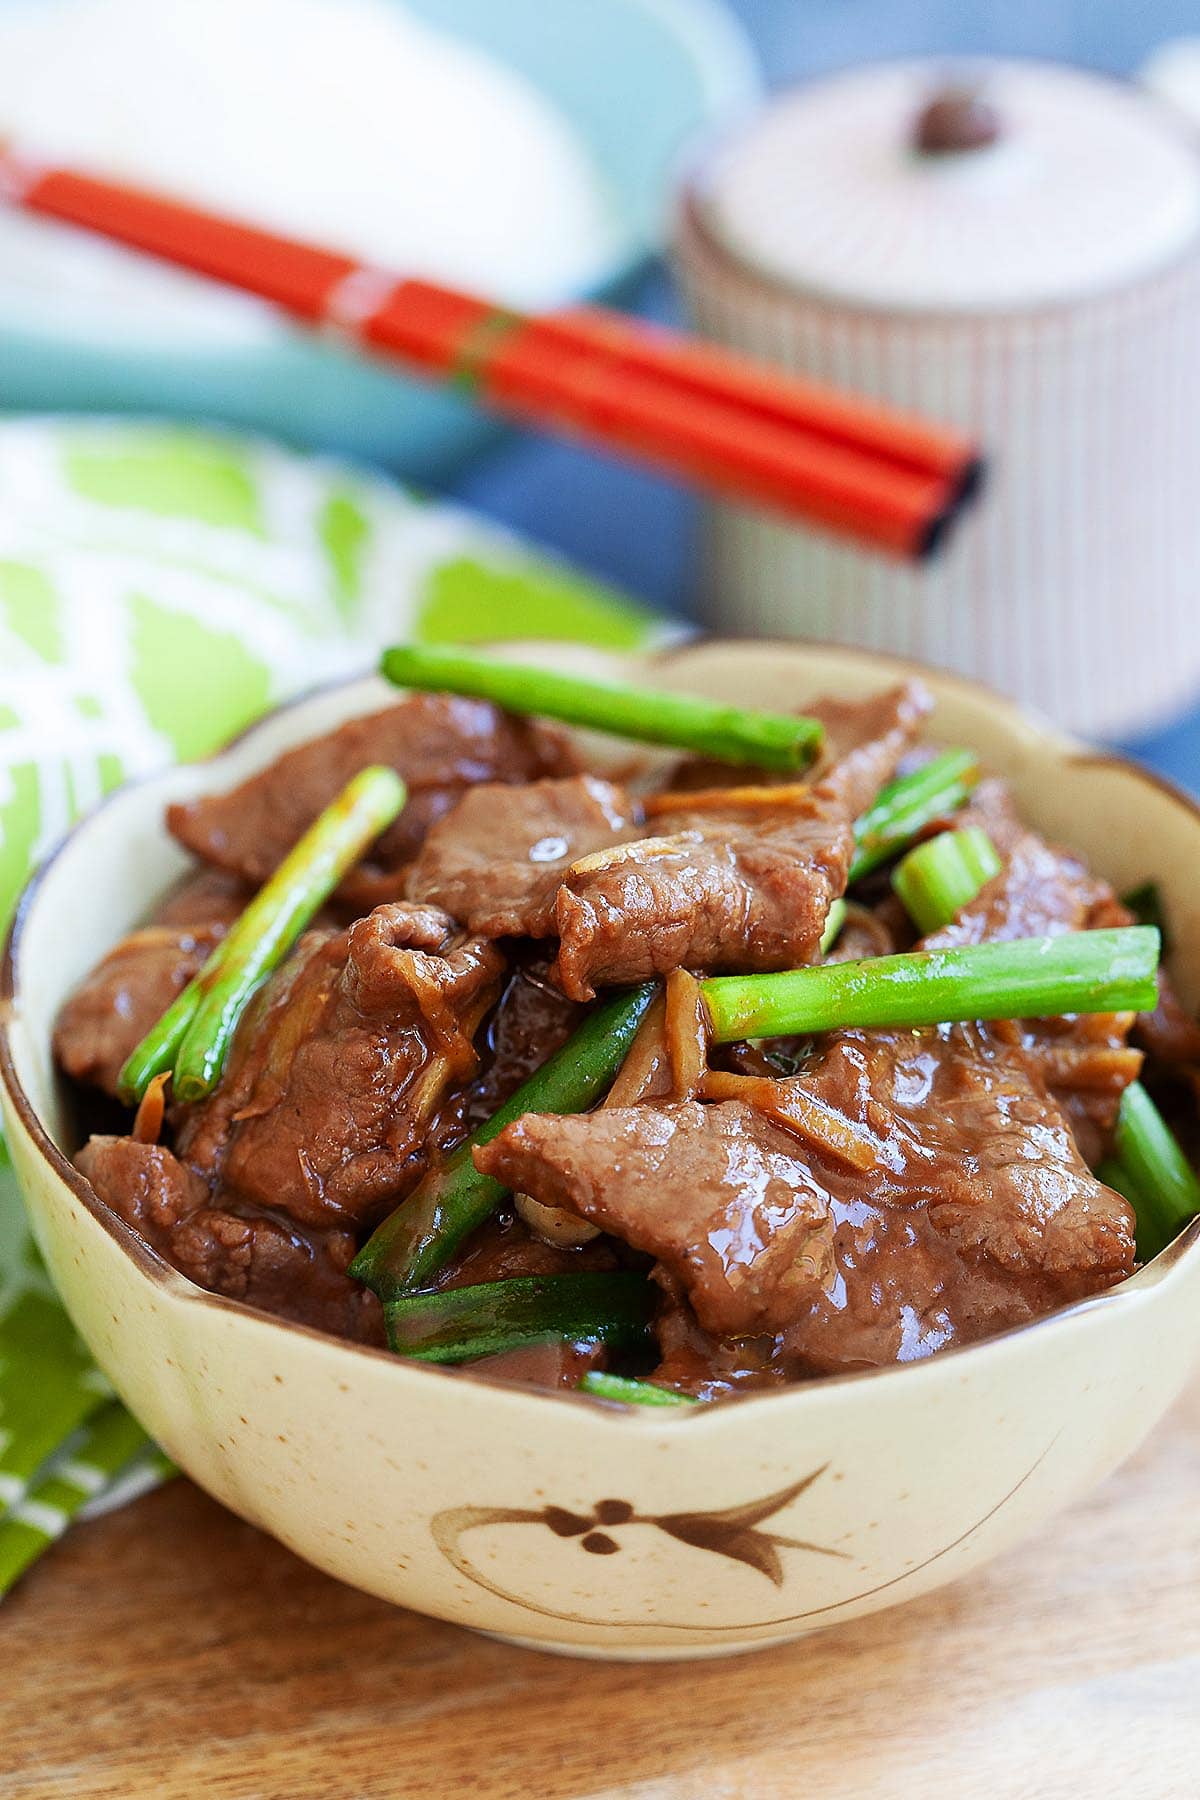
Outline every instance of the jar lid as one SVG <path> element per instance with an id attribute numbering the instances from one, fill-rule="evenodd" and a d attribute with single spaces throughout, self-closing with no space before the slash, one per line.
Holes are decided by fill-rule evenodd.
<path id="1" fill-rule="evenodd" d="M 890 310 L 999 311 L 1078 299 L 1137 279 L 1180 255 L 1200 230 L 1200 155 L 1169 113 L 1135 88 L 1063 65 L 983 59 L 964 73 L 931 61 L 884 64 L 835 76 L 784 95 L 719 152 L 696 199 L 705 226 L 731 253 L 775 279 L 860 306 Z"/>

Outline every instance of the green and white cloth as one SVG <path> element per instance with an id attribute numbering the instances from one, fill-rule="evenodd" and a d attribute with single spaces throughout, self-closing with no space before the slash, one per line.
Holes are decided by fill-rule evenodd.
<path id="1" fill-rule="evenodd" d="M 627 601 L 461 510 L 420 501 L 370 473 L 227 435 L 146 424 L 88 420 L 14 420 L 0 425 L 0 927 L 30 872 L 79 815 L 120 782 L 167 762 L 205 755 L 277 701 L 313 685 L 367 669 L 383 643 L 400 639 L 460 641 L 543 636 L 623 649 L 650 640 L 662 628 Z M 81 1510 L 162 1476 L 163 1464 L 86 1356 L 38 1263 L 0 1139 L 0 1597 Z"/>

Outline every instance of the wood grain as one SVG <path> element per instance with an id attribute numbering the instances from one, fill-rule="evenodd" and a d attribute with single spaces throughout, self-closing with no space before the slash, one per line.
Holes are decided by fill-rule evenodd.
<path id="1" fill-rule="evenodd" d="M 321 1576 L 182 1482 L 69 1537 L 0 1609 L 0 1800 L 448 1800 L 753 1800 L 891 1800 L 940 1791 L 961 1800 L 1191 1799 L 1200 1785 L 1200 1389 L 1192 1392 L 1136 1459 L 1085 1503 L 981 1575 L 920 1601 L 784 1648 L 725 1662 L 650 1666 L 589 1664 L 518 1651 L 371 1601 Z"/>

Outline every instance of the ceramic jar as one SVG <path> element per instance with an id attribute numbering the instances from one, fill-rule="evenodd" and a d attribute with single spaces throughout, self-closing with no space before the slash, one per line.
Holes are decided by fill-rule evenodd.
<path id="1" fill-rule="evenodd" d="M 722 628 L 833 641 L 920 657 L 983 678 L 1071 726 L 1102 734 L 1124 734 L 1164 719 L 1200 692 L 1200 153 L 1170 112 L 1136 89 L 1062 66 L 986 61 L 948 85 L 945 68 L 923 61 L 858 69 L 786 95 L 717 149 L 683 194 L 676 232 L 677 263 L 694 323 L 708 336 L 791 369 L 972 430 L 990 458 L 983 498 L 939 556 L 911 567 L 767 516 L 720 504 L 706 512 L 704 578 L 712 614 Z"/>

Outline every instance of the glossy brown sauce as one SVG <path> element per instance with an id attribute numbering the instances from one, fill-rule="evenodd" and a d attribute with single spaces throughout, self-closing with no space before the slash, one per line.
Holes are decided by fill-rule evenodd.
<path id="1" fill-rule="evenodd" d="M 211 949 L 261 877 L 361 760 L 389 760 L 412 784 L 415 802 L 247 1011 L 218 1090 L 198 1108 L 169 1110 L 162 1142 L 135 1142 L 124 1114 L 103 1118 L 78 1160 L 104 1201 L 195 1281 L 231 1297 L 369 1344 L 385 1341 L 379 1303 L 346 1272 L 369 1231 L 557 1050 L 581 1021 L 591 987 L 657 973 L 670 976 L 606 1102 L 588 1116 L 520 1119 L 475 1158 L 517 1193 L 466 1243 L 439 1279 L 444 1287 L 615 1268 L 644 1271 L 656 1286 L 655 1341 L 615 1365 L 706 1397 L 927 1356 L 1023 1322 L 1120 1279 L 1133 1267 L 1132 1214 L 1090 1171 L 1107 1148 L 1120 1096 L 1150 1050 L 1149 1081 L 1170 1098 L 1194 1142 L 1200 1032 L 1168 990 L 1131 1042 L 1127 1017 L 864 1033 L 708 1048 L 691 972 L 784 967 L 813 958 L 829 904 L 845 883 L 855 817 L 913 750 L 926 701 L 897 689 L 861 706 L 822 703 L 830 750 L 807 786 L 697 762 L 677 768 L 650 817 L 615 784 L 580 777 L 561 737 L 475 703 L 407 702 L 300 749 L 235 792 L 176 810 L 171 826 L 208 866 L 167 899 L 154 922 L 116 947 L 62 1011 L 55 1051 L 83 1092 L 112 1092 L 122 1060 Z M 1024 828 L 1000 784 L 984 783 L 964 818 L 989 830 L 1005 868 L 938 941 L 969 943 L 1124 922 L 1106 884 Z M 833 959 L 908 949 L 915 936 L 882 871 L 857 889 Z M 480 1360 L 488 1375 L 562 1388 L 614 1360 L 600 1345 L 551 1342 Z M 583 1224 L 578 1244 L 544 1240 L 523 1194 Z"/>

